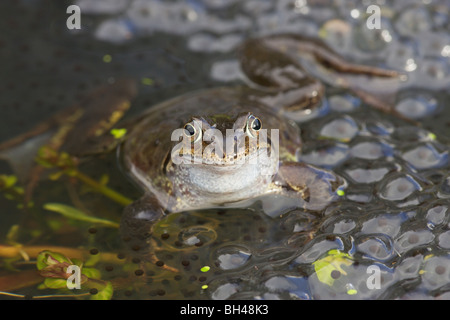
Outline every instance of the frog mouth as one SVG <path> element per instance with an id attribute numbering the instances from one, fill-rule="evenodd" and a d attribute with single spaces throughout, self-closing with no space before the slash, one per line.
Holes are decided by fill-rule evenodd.
<path id="1" fill-rule="evenodd" d="M 264 155 L 269 153 L 270 145 L 263 146 L 258 146 L 254 148 L 248 148 L 244 150 L 235 150 L 230 153 L 223 153 L 223 155 L 219 152 L 220 153 L 211 152 L 213 153 L 204 152 L 202 156 L 202 162 L 207 165 L 230 166 L 238 166 L 247 163 L 251 164 L 255 164 L 262 159 Z"/>
<path id="2" fill-rule="evenodd" d="M 241 159 L 239 163 L 236 159 L 230 160 L 219 159 L 210 163 L 203 161 L 200 163 L 187 163 L 181 164 L 176 167 L 176 179 L 190 186 L 191 191 L 200 194 L 208 195 L 227 194 L 239 194 L 243 190 L 249 190 L 258 186 L 266 185 L 269 180 L 269 176 L 275 175 L 278 169 L 279 159 L 272 154 L 272 158 L 268 153 L 266 148 L 260 148 L 246 157 Z"/>
<path id="3" fill-rule="evenodd" d="M 203 164 L 213 166 L 237 166 L 241 165 L 245 163 L 257 163 L 259 159 L 264 153 L 268 153 L 270 149 L 270 146 L 266 147 L 258 147 L 254 149 L 249 149 L 227 153 L 215 149 L 211 150 L 204 149 L 203 152 L 198 153 L 192 152 L 186 152 L 180 154 L 181 161 L 175 162 L 173 163 L 178 164 Z"/>

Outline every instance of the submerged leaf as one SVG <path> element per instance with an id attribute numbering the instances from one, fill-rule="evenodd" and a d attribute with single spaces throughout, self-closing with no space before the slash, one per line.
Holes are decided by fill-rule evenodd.
<path id="1" fill-rule="evenodd" d="M 67 280 L 63 279 L 47 278 L 46 278 L 43 283 L 45 287 L 46 288 L 55 289 L 59 289 L 66 288 L 67 286 Z"/>
<path id="2" fill-rule="evenodd" d="M 111 300 L 111 299 L 113 295 L 113 287 L 111 283 L 112 282 L 106 282 L 106 284 L 104 288 L 100 289 L 99 290 L 95 295 L 94 293 L 91 297 L 91 300 Z"/>
<path id="3" fill-rule="evenodd" d="M 109 227 L 118 228 L 119 224 L 115 222 L 106 219 L 98 218 L 90 216 L 79 210 L 73 207 L 67 205 L 56 203 L 48 203 L 44 205 L 44 209 L 59 213 L 68 218 L 92 223 L 96 223 L 104 225 Z"/>
<path id="4" fill-rule="evenodd" d="M 210 268 L 209 266 L 205 266 L 201 268 L 200 271 L 203 272 L 207 272 L 211 269 Z"/>
<path id="5" fill-rule="evenodd" d="M 14 226 L 13 224 L 7 233 L 6 238 L 8 243 L 16 243 L 18 237 L 19 229 L 19 225 L 15 224 Z"/>
<path id="6" fill-rule="evenodd" d="M 338 250 L 330 250 L 327 256 L 313 263 L 316 274 L 319 280 L 320 281 L 332 287 L 336 277 L 336 273 L 340 275 L 340 274 L 347 275 L 346 271 L 341 266 L 348 266 L 353 263 L 351 257 L 346 253 L 344 253 Z"/>
<path id="7" fill-rule="evenodd" d="M 150 86 L 154 84 L 154 83 L 153 79 L 147 77 L 143 77 L 141 80 L 141 82 L 143 85 L 147 85 Z"/>
<path id="8" fill-rule="evenodd" d="M 11 187 L 15 185 L 17 181 L 17 177 L 13 175 L 0 175 L 0 185 L 2 189 L 6 189 Z"/>
<path id="9" fill-rule="evenodd" d="M 98 269 L 94 268 L 86 268 L 86 267 L 82 269 L 82 274 L 91 279 L 100 279 L 101 277 L 101 273 Z"/>

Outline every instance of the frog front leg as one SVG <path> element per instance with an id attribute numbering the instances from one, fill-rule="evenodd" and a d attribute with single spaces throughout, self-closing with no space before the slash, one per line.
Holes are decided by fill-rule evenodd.
<path id="1" fill-rule="evenodd" d="M 276 193 L 284 197 L 296 200 L 294 203 L 298 207 L 314 211 L 322 210 L 326 206 L 340 197 L 346 187 L 346 181 L 337 175 L 329 171 L 312 166 L 305 163 L 297 162 L 284 162 L 280 164 L 274 183 L 276 186 Z"/>

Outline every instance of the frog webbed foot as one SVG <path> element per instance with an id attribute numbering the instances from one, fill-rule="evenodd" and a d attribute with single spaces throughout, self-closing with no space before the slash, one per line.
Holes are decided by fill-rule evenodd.
<path id="1" fill-rule="evenodd" d="M 345 180 L 332 172 L 317 168 L 304 163 L 292 162 L 286 162 L 280 165 L 276 181 L 280 188 L 280 194 L 292 198 L 297 198 L 300 207 L 311 210 L 320 210 L 339 197 L 341 192 L 346 186 Z"/>
<path id="2" fill-rule="evenodd" d="M 158 222 L 164 215 L 164 211 L 158 200 L 152 195 L 145 195 L 145 196 L 131 204 L 125 208 L 121 219 L 120 228 L 120 232 L 123 240 L 128 247 L 136 254 L 144 257 L 153 254 L 150 242 L 154 224 Z"/>
<path id="3" fill-rule="evenodd" d="M 286 34 L 277 34 L 249 40 L 242 46 L 241 55 L 241 65 L 244 72 L 251 81 L 267 91 L 260 101 L 271 106 L 278 106 L 294 120 L 300 119 L 305 109 L 312 109 L 320 105 L 320 99 L 324 92 L 323 82 L 335 88 L 348 89 L 366 103 L 376 109 L 395 116 L 400 119 L 415 123 L 395 110 L 393 105 L 402 83 L 407 79 L 406 75 L 394 70 L 385 69 L 374 66 L 352 63 L 348 61 L 319 40 L 288 33 Z"/>

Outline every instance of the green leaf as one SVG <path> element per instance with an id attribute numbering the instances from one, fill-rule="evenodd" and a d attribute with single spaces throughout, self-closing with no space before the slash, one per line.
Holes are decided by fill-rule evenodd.
<path id="1" fill-rule="evenodd" d="M 105 219 L 98 218 L 90 216 L 79 210 L 73 207 L 67 205 L 56 203 L 48 203 L 44 205 L 44 209 L 55 212 L 59 213 L 68 218 L 92 223 L 101 224 L 108 227 L 119 228 L 119 224 L 115 222 Z"/>
<path id="2" fill-rule="evenodd" d="M 210 268 L 209 266 L 205 266 L 201 268 L 200 271 L 203 272 L 207 272 L 211 269 Z"/>
<path id="3" fill-rule="evenodd" d="M 19 225 L 15 224 L 14 226 L 13 224 L 7 233 L 6 238 L 9 244 L 10 243 L 14 243 L 17 241 L 19 229 Z"/>
<path id="4" fill-rule="evenodd" d="M 335 280 L 332 274 L 334 270 L 340 273 L 340 274 L 347 275 L 346 271 L 341 266 L 348 266 L 353 263 L 351 258 L 348 254 L 341 252 L 338 250 L 330 250 L 327 256 L 313 263 L 316 274 L 319 280 L 320 281 L 330 286 L 332 286 Z"/>
<path id="5" fill-rule="evenodd" d="M 112 56 L 109 54 L 105 54 L 102 59 L 104 61 L 102 62 L 109 63 L 112 61 Z"/>
<path id="6" fill-rule="evenodd" d="M 17 177 L 12 175 L 0 175 L 0 180 L 3 184 L 3 188 L 7 189 L 15 185 L 17 181 Z"/>
<path id="7" fill-rule="evenodd" d="M 83 268 L 81 273 L 91 279 L 99 279 L 101 278 L 101 274 L 99 270 L 95 268 L 92 268 L 87 267 Z"/>
<path id="8" fill-rule="evenodd" d="M 55 289 L 67 288 L 67 280 L 63 279 L 49 278 L 45 278 L 44 283 L 44 284 L 46 288 Z"/>
<path id="9" fill-rule="evenodd" d="M 428 138 L 431 140 L 436 140 L 437 137 L 434 133 L 430 132 L 428 134 Z"/>
<path id="10" fill-rule="evenodd" d="M 346 285 L 347 293 L 349 295 L 356 295 L 358 292 L 354 287 L 353 285 L 349 283 L 349 284 Z"/>
<path id="11" fill-rule="evenodd" d="M 83 261 L 79 260 L 81 259 L 73 258 L 75 259 L 71 259 L 73 264 L 81 268 L 83 268 Z"/>
<path id="12" fill-rule="evenodd" d="M 84 262 L 84 266 L 87 267 L 91 267 L 98 263 L 101 259 L 100 255 L 90 255 L 88 259 Z"/>
<path id="13" fill-rule="evenodd" d="M 111 300 L 111 299 L 113 295 L 113 287 L 111 283 L 112 282 L 106 282 L 106 286 L 103 289 L 99 290 L 97 294 L 91 295 L 91 300 Z"/>
<path id="14" fill-rule="evenodd" d="M 147 85 L 150 86 L 154 84 L 154 82 L 151 78 L 145 77 L 144 76 L 141 80 L 141 82 L 143 85 Z"/>
<path id="15" fill-rule="evenodd" d="M 127 129 L 125 128 L 114 128 L 110 130 L 111 135 L 113 135 L 115 139 L 119 139 L 126 135 L 127 131 Z"/>

